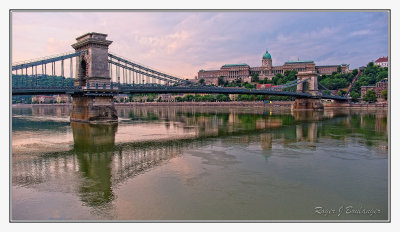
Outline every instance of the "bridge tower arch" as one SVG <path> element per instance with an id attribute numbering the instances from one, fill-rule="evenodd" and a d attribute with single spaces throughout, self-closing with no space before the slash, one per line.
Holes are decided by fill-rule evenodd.
<path id="1" fill-rule="evenodd" d="M 72 95 L 73 99 L 72 109 L 70 117 L 71 121 L 86 122 L 117 122 L 117 116 L 113 101 L 113 96 L 111 90 L 111 80 L 108 62 L 108 48 L 112 41 L 106 40 L 107 34 L 92 32 L 83 35 L 76 38 L 77 42 L 72 45 L 76 52 L 85 52 L 76 59 L 76 73 L 74 85 L 82 88 L 82 92 L 76 93 Z"/>
<path id="2" fill-rule="evenodd" d="M 318 74 L 314 71 L 305 71 L 303 72 L 298 72 L 297 77 L 298 83 L 301 82 L 301 83 L 297 85 L 297 92 L 300 93 L 308 93 L 316 97 L 314 98 L 297 98 L 292 106 L 292 109 L 299 110 L 307 110 L 309 109 L 314 110 L 319 109 L 323 109 L 323 105 L 318 97 L 320 94 L 318 87 Z"/>
<path id="3" fill-rule="evenodd" d="M 86 86 L 86 80 L 88 76 L 88 66 L 86 61 L 82 55 L 78 60 L 77 62 L 79 62 L 79 67 L 78 76 L 76 80 L 77 80 L 75 85 L 84 86 Z"/>

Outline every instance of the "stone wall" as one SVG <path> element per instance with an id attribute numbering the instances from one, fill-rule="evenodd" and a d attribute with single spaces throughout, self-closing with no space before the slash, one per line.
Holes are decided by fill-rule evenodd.
<path id="1" fill-rule="evenodd" d="M 118 117 L 115 109 L 112 96 L 73 96 L 72 109 L 70 119 L 71 121 L 80 122 L 117 122 Z"/>

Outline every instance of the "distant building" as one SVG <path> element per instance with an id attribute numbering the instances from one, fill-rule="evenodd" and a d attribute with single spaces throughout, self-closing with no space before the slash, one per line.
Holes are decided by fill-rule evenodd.
<path id="1" fill-rule="evenodd" d="M 114 100 L 118 102 L 129 102 L 129 96 L 126 94 L 119 94 L 115 96 L 114 95 Z"/>
<path id="2" fill-rule="evenodd" d="M 219 70 L 200 70 L 197 77 L 199 81 L 199 79 L 204 79 L 205 84 L 218 84 L 218 78 L 222 76 L 225 81 L 231 82 L 235 80 L 240 80 L 243 82 L 250 82 L 252 75 L 258 74 L 261 80 L 266 79 L 272 79 L 275 75 L 279 73 L 283 75 L 286 71 L 295 70 L 299 72 L 302 71 L 313 71 L 321 75 L 324 74 L 331 74 L 338 71 L 338 67 L 341 66 L 342 73 L 346 73 L 350 72 L 348 64 L 334 65 L 328 65 L 316 66 L 314 62 L 310 60 L 300 61 L 290 61 L 286 62 L 281 66 L 272 66 L 272 58 L 270 53 L 266 51 L 262 58 L 260 67 L 251 67 L 247 64 L 243 63 L 237 64 L 226 64 L 222 66 Z"/>
<path id="3" fill-rule="evenodd" d="M 365 94 L 366 94 L 368 90 L 372 90 L 375 91 L 378 98 L 380 99 L 384 98 L 382 96 L 382 90 L 387 90 L 388 88 L 388 79 L 385 79 L 378 82 L 374 85 L 370 86 L 361 86 L 361 98 L 363 98 Z"/>
<path id="4" fill-rule="evenodd" d="M 52 103 L 54 101 L 54 97 L 52 96 L 38 95 L 40 96 L 33 96 L 32 98 L 32 102 L 35 102 L 41 104 Z"/>
<path id="5" fill-rule="evenodd" d="M 388 57 L 380 57 L 382 58 L 378 58 L 374 63 L 376 65 L 380 67 L 388 67 Z"/>
<path id="6" fill-rule="evenodd" d="M 160 94 L 158 95 L 160 100 L 160 101 L 165 102 L 174 102 L 175 100 L 174 96 L 171 94 Z"/>
<path id="7" fill-rule="evenodd" d="M 366 94 L 368 90 L 372 90 L 376 92 L 375 86 L 373 85 L 369 86 L 361 86 L 361 98 L 363 98 L 365 94 Z"/>
<path id="8" fill-rule="evenodd" d="M 55 99 L 55 102 L 60 103 L 68 103 L 73 102 L 70 100 L 72 100 L 70 95 L 56 95 L 52 97 L 54 98 L 52 99 Z"/>
<path id="9" fill-rule="evenodd" d="M 375 92 L 376 92 L 378 98 L 383 98 L 381 93 L 383 89 L 384 90 L 387 90 L 388 88 L 388 79 L 383 79 L 385 80 L 382 80 L 376 83 L 376 88 Z"/>

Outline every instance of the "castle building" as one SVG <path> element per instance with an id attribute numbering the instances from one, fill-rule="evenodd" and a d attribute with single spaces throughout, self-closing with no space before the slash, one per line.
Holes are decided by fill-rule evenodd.
<path id="1" fill-rule="evenodd" d="M 224 80 L 230 82 L 234 80 L 240 80 L 244 82 L 250 82 L 252 75 L 258 74 L 261 80 L 266 79 L 271 80 L 275 75 L 279 73 L 283 75 L 286 71 L 295 70 L 298 72 L 311 71 L 315 72 L 321 75 L 326 74 L 331 74 L 338 71 L 338 66 L 340 66 L 344 74 L 350 72 L 348 64 L 334 65 L 328 65 L 316 66 L 314 62 L 310 60 L 300 61 L 289 61 L 285 62 L 282 66 L 272 66 L 272 57 L 270 53 L 266 51 L 262 58 L 260 67 L 251 67 L 247 64 L 243 63 L 239 64 L 226 64 L 222 66 L 219 70 L 199 70 L 197 78 L 199 80 L 204 78 L 205 84 L 218 84 L 218 78 L 222 76 Z"/>

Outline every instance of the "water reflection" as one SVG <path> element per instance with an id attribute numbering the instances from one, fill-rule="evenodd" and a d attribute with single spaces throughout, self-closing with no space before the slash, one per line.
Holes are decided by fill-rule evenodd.
<path id="1" fill-rule="evenodd" d="M 304 148 L 314 150 L 321 145 L 321 140 L 336 140 L 345 143 L 350 140 L 355 140 L 360 143 L 373 148 L 382 150 L 381 154 L 387 154 L 387 113 L 369 112 L 336 111 L 314 112 L 306 111 L 290 112 L 273 112 L 260 109 L 248 111 L 229 109 L 220 110 L 201 108 L 138 108 L 131 109 L 118 109 L 118 114 L 124 121 L 118 125 L 93 125 L 78 123 L 70 123 L 73 137 L 73 146 L 71 150 L 59 152 L 50 150 L 44 151 L 38 156 L 21 155 L 13 153 L 12 176 L 12 185 L 37 189 L 44 191 L 64 192 L 77 194 L 84 206 L 90 207 L 95 215 L 103 215 L 107 218 L 113 217 L 113 203 L 117 197 L 115 191 L 118 186 L 131 179 L 167 162 L 172 159 L 180 156 L 187 150 L 207 146 L 214 143 L 216 139 L 226 145 L 255 144 L 268 156 L 273 156 L 277 145 L 304 152 Z M 132 124 L 141 123 L 146 125 L 152 123 L 160 124 L 168 130 L 174 127 L 183 128 L 182 134 L 194 132 L 195 136 L 159 141 L 153 139 L 138 141 L 126 139 L 122 142 L 116 142 L 116 137 L 121 129 Z M 22 114 L 35 116 L 64 115 L 63 110 L 40 110 L 36 109 L 31 111 L 15 110 L 16 114 Z M 17 123 L 30 124 L 24 120 L 18 121 L 13 121 L 19 130 L 23 130 L 23 125 L 18 127 Z M 57 126 L 44 124 L 41 129 L 51 130 Z M 136 137 L 133 130 L 130 136 Z"/>
<path id="2" fill-rule="evenodd" d="M 71 122 L 70 124 L 73 132 L 74 150 L 75 152 L 80 153 L 88 152 L 91 153 L 112 151 L 114 147 L 115 139 L 116 131 L 117 133 L 118 124 L 102 125 L 82 123 Z"/>

